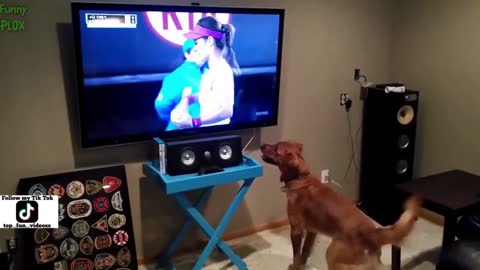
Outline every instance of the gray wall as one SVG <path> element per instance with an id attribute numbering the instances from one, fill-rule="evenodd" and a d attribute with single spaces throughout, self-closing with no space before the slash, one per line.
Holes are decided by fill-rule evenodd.
<path id="1" fill-rule="evenodd" d="M 416 175 L 425 175 L 455 168 L 467 170 L 473 173 L 480 173 L 479 159 L 480 147 L 478 140 L 480 136 L 480 129 L 477 125 L 480 121 L 480 55 L 477 50 L 480 46 L 480 37 L 478 33 L 480 18 L 477 12 L 480 8 L 480 2 L 475 0 L 445 1 L 424 0 L 420 1 L 404 0 L 395 2 L 395 8 L 392 73 L 395 80 L 404 82 L 409 86 L 421 91 L 421 102 L 419 114 L 416 166 Z"/>

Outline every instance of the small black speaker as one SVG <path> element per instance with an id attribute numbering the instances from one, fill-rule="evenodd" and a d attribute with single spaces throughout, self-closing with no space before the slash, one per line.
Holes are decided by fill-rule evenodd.
<path id="1" fill-rule="evenodd" d="M 395 185 L 412 179 L 415 151 L 416 127 L 418 116 L 419 92 L 407 89 L 403 92 L 386 92 L 385 87 L 390 86 L 404 86 L 397 84 L 379 85 L 362 89 L 364 94 L 362 146 L 360 172 L 360 194 L 361 208 L 372 218 L 384 226 L 394 223 L 403 211 L 403 202 L 406 198 L 395 189 Z"/>
<path id="2" fill-rule="evenodd" d="M 237 135 L 224 136 L 200 139 L 188 140 L 181 141 L 165 142 L 166 148 L 166 172 L 170 175 L 176 175 L 192 173 L 206 174 L 209 173 L 223 171 L 223 168 L 235 166 L 242 164 L 243 160 L 241 137 Z"/>

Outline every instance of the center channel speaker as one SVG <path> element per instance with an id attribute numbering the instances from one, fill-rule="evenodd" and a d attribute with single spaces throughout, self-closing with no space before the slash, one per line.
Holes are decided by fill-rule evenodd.
<path id="1" fill-rule="evenodd" d="M 192 173 L 207 174 L 209 173 L 223 171 L 223 168 L 237 166 L 243 163 L 242 144 L 240 135 L 231 135 L 229 136 L 224 136 L 200 139 L 189 140 L 169 142 L 165 142 L 166 172 L 170 175 L 176 175 Z"/>
<path id="2" fill-rule="evenodd" d="M 415 150 L 416 129 L 418 114 L 419 91 L 407 89 L 403 92 L 385 92 L 386 85 L 377 85 L 362 89 L 364 97 L 360 175 L 360 207 L 368 215 L 382 225 L 389 225 L 394 223 L 399 217 L 403 211 L 403 203 L 406 197 L 395 189 L 395 185 L 412 179 Z"/>

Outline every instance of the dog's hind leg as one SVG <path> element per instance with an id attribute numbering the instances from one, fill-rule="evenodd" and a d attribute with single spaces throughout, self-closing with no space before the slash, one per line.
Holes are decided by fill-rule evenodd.
<path id="1" fill-rule="evenodd" d="M 315 242 L 316 237 L 316 233 L 312 232 L 307 232 L 307 234 L 305 240 L 303 244 L 303 248 L 301 254 L 301 264 L 304 265 L 307 263 L 309 257 L 310 257 L 314 242 Z"/>

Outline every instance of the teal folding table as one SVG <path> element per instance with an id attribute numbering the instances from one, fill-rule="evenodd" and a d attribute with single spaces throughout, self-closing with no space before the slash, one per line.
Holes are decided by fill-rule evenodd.
<path id="1" fill-rule="evenodd" d="M 169 245 L 165 253 L 161 258 L 160 265 L 169 269 L 175 269 L 170 263 L 170 259 L 195 221 L 198 224 L 202 232 L 210 239 L 202 252 L 192 270 L 200 270 L 204 265 L 216 245 L 240 270 L 247 270 L 247 265 L 221 238 L 229 222 L 255 179 L 263 175 L 263 166 L 254 159 L 246 155 L 243 155 L 243 164 L 238 166 L 226 168 L 221 172 L 202 175 L 194 174 L 189 174 L 174 176 L 160 173 L 158 166 L 153 162 L 147 162 L 144 164 L 145 174 L 156 181 L 167 195 L 172 196 L 179 205 L 187 214 L 187 219 L 176 237 Z M 215 186 L 239 181 L 244 180 L 244 182 L 215 230 L 204 218 L 201 213 L 211 192 Z M 199 199 L 192 205 L 184 194 L 186 191 L 203 189 Z"/>

